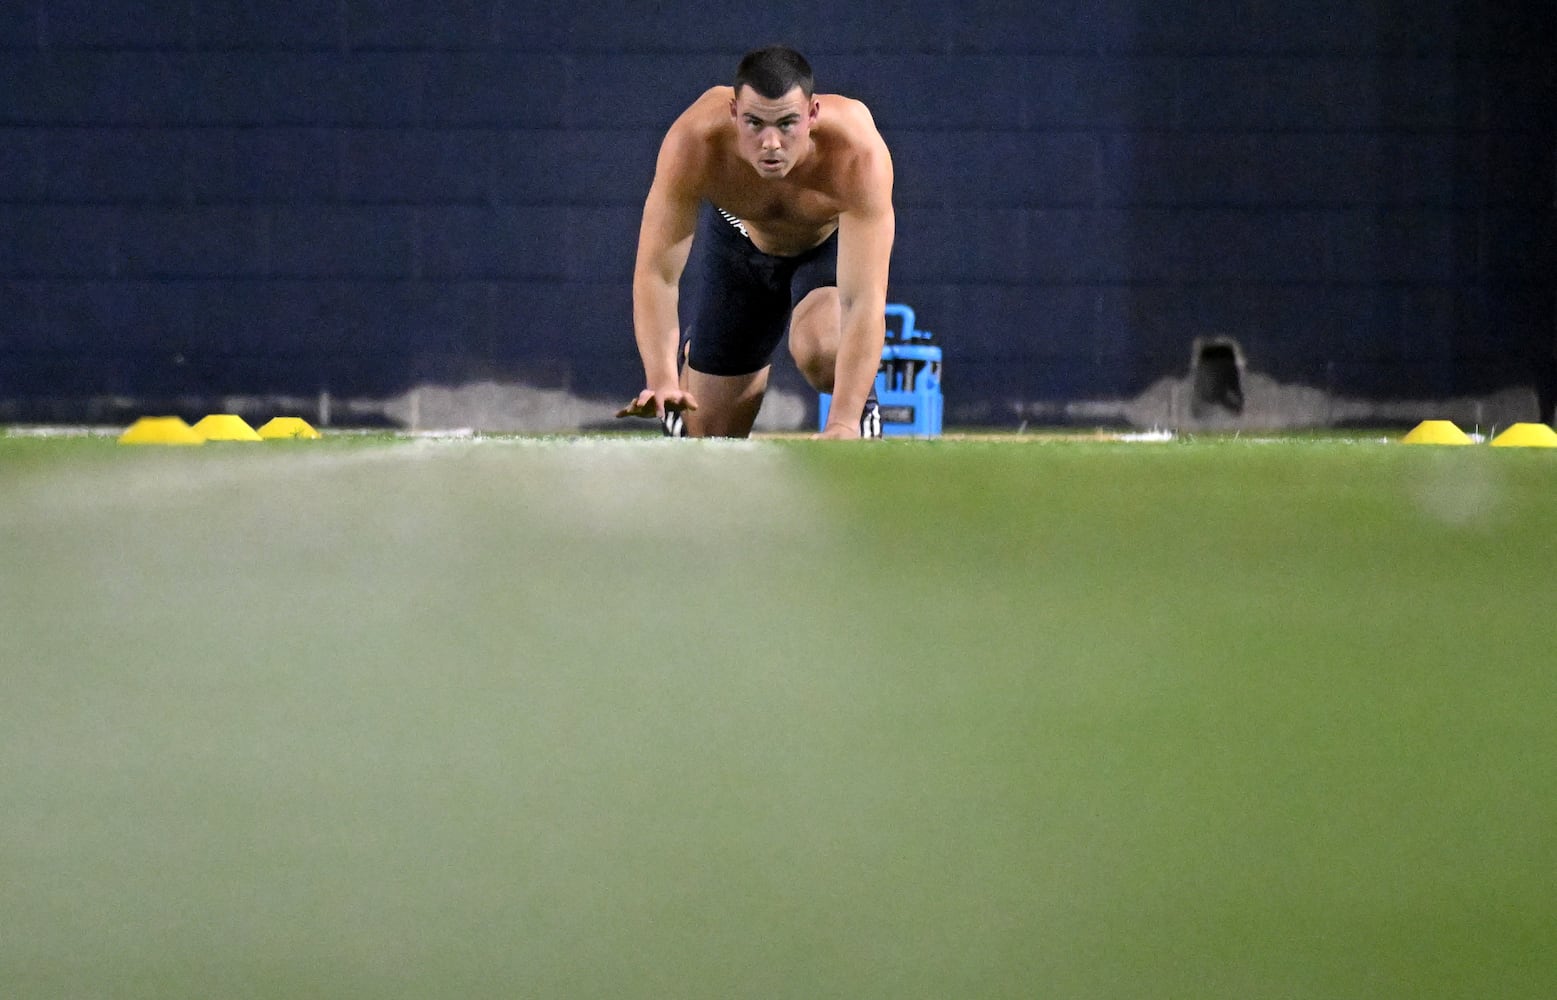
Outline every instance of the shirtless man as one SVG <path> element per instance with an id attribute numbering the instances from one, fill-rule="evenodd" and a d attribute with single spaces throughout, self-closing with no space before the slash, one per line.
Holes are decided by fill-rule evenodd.
<path id="1" fill-rule="evenodd" d="M 866 107 L 857 100 L 814 92 L 811 69 L 799 52 L 772 46 L 744 56 L 732 86 L 710 88 L 674 122 L 663 141 L 642 219 L 633 284 L 635 337 L 648 385 L 617 416 L 659 417 L 668 434 L 748 437 L 767 388 L 772 353 L 788 327 L 790 353 L 810 385 L 834 396 L 822 438 L 880 437 L 880 419 L 872 391 L 884 344 L 888 266 L 894 234 L 891 157 Z M 691 256 L 694 277 L 684 366 L 678 374 L 678 283 Z"/>

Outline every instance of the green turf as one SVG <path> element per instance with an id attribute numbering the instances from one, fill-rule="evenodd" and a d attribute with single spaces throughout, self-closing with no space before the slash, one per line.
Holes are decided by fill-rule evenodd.
<path id="1" fill-rule="evenodd" d="M 0 994 L 9 997 L 1549 997 L 1557 994 L 1557 633 L 1550 624 L 1557 452 L 1321 441 L 1165 443 L 708 443 L 620 439 L 447 442 L 350 441 L 133 450 L 101 440 L 0 440 Z"/>

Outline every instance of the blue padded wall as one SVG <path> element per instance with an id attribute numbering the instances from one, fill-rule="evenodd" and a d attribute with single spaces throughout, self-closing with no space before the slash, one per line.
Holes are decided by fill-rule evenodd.
<path id="1" fill-rule="evenodd" d="M 1014 403 L 1127 396 L 1186 368 L 1195 336 L 1236 336 L 1253 366 L 1280 379 L 1363 396 L 1407 397 L 1477 392 L 1533 381 L 1553 354 L 1553 152 L 1557 137 L 1557 12 L 1548 0 L 1316 0 L 1298 6 L 1276 0 L 1061 0 L 1018 14 L 1009 3 L 788 3 L 712 15 L 705 4 L 572 3 L 226 0 L 195 4 L 113 0 L 12 0 L 0 10 L 0 417 L 28 413 L 28 400 L 269 392 L 385 395 L 422 381 L 501 377 L 625 399 L 640 380 L 630 329 L 630 268 L 639 211 L 663 128 L 705 87 L 725 80 L 745 48 L 785 40 L 810 56 L 822 88 L 864 98 L 895 153 L 899 229 L 889 297 L 911 303 L 946 348 L 949 422 L 1010 420 Z"/>

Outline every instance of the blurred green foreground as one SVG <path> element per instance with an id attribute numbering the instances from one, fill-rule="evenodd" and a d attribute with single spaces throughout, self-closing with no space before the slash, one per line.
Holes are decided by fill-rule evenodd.
<path id="1" fill-rule="evenodd" d="M 737 444 L 603 438 L 117 448 L 109 441 L 0 440 L 0 994 L 9 997 L 1325 997 L 1542 997 L 1557 996 L 1557 637 L 1551 618 L 1557 453 L 1342 442 Z"/>

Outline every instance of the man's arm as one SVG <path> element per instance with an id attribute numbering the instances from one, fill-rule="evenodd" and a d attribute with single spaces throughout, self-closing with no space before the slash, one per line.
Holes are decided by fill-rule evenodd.
<path id="1" fill-rule="evenodd" d="M 885 309 L 890 257 L 896 225 L 891 201 L 892 169 L 885 145 L 878 138 L 860 161 L 855 203 L 839 216 L 837 280 L 841 310 L 840 341 L 835 365 L 833 400 L 823 437 L 858 437 L 860 416 L 880 365 L 885 335 Z"/>
<path id="2" fill-rule="evenodd" d="M 668 409 L 696 409 L 696 401 L 680 389 L 676 355 L 679 339 L 678 284 L 687 261 L 694 232 L 699 201 L 695 182 L 698 151 L 684 121 L 678 121 L 666 136 L 659 153 L 655 177 L 646 200 L 639 235 L 633 285 L 633 314 L 635 338 L 644 369 L 646 388 L 617 416 L 658 416 Z"/>

